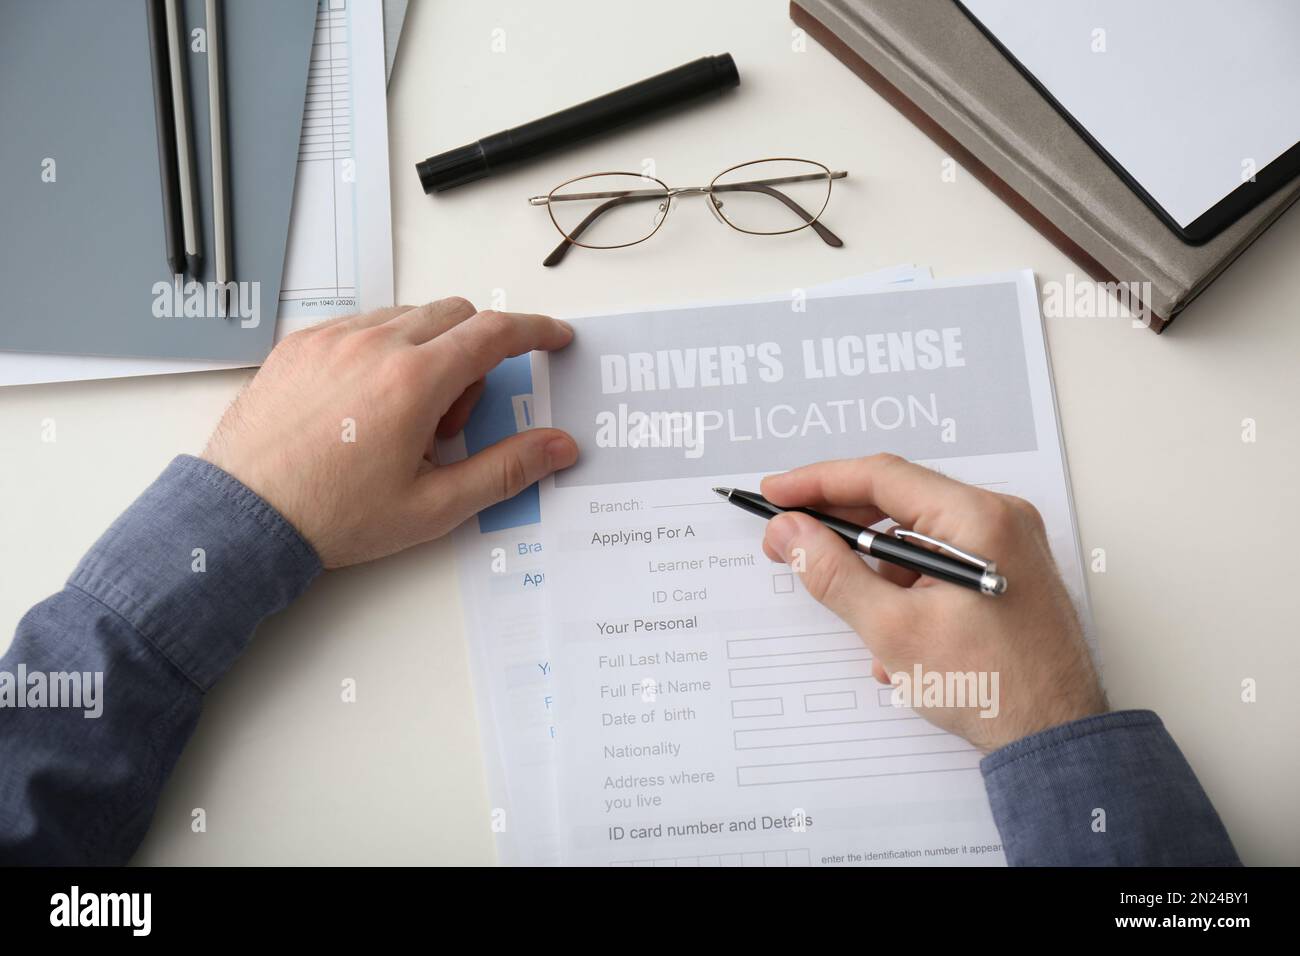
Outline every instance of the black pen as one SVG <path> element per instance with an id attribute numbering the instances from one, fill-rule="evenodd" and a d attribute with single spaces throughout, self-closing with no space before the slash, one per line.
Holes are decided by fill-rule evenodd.
<path id="1" fill-rule="evenodd" d="M 175 135 L 166 15 L 163 8 L 163 0 L 148 0 L 146 9 L 149 32 L 160 180 L 161 184 L 165 253 L 170 275 L 182 274 L 185 270 L 184 247 L 181 232 L 181 217 L 177 162 L 177 145 Z"/>
<path id="2" fill-rule="evenodd" d="M 757 493 L 716 486 L 713 491 L 729 502 L 764 519 L 770 519 L 787 511 L 800 512 L 814 518 L 839 536 L 854 550 L 926 576 L 967 587 L 989 596 L 997 596 L 1006 592 L 1008 585 L 1006 578 L 997 573 L 995 562 L 917 532 L 896 527 L 886 531 L 876 532 L 853 523 L 801 507 L 783 508 L 775 505 Z M 911 539 L 939 549 L 939 552 L 911 543 Z"/>

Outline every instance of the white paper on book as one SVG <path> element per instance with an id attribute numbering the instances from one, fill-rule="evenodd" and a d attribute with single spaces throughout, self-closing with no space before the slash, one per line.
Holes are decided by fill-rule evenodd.
<path id="1" fill-rule="evenodd" d="M 1091 0 L 1074 3 L 1026 3 L 1015 0 L 962 0 L 967 8 L 1110 156 L 1179 224 L 1186 227 L 1300 141 L 1300 113 L 1295 106 L 1300 87 L 1300 59 L 1294 46 L 1300 30 L 1300 6 L 1290 0 L 1257 0 L 1234 9 L 1216 0 Z"/>

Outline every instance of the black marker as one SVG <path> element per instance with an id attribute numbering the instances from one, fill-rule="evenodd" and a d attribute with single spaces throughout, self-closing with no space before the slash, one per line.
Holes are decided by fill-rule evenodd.
<path id="1" fill-rule="evenodd" d="M 170 275 L 182 274 L 185 270 L 185 252 L 181 231 L 180 194 L 178 185 L 177 154 L 172 98 L 167 24 L 162 0 L 148 0 L 146 8 L 149 34 L 160 180 L 161 184 L 165 255 Z"/>
<path id="2" fill-rule="evenodd" d="M 705 94 L 738 85 L 739 78 L 736 66 L 730 54 L 705 57 L 541 119 L 491 135 L 474 143 L 433 156 L 415 164 L 425 193 L 438 192 L 488 176 L 505 166 L 520 162 L 677 105 Z"/>
<path id="3" fill-rule="evenodd" d="M 714 487 L 713 491 L 731 503 L 768 520 L 787 511 L 804 513 L 814 518 L 839 536 L 854 550 L 930 577 L 967 587 L 993 597 L 1004 594 L 1008 586 L 1006 578 L 997 573 L 994 562 L 917 532 L 896 528 L 881 532 L 875 532 L 855 524 L 805 508 L 780 508 L 756 493 L 735 489 Z M 909 539 L 915 539 L 946 553 L 941 553 L 910 543 Z"/>

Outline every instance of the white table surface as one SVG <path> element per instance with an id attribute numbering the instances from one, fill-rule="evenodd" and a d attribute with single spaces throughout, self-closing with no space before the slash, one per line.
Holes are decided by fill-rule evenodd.
<path id="1" fill-rule="evenodd" d="M 653 4 L 423 0 L 412 3 L 389 93 L 393 216 L 398 298 L 409 304 L 452 293 L 515 310 L 576 314 L 685 300 L 779 292 L 909 261 L 929 265 L 943 278 L 1029 266 L 1042 281 L 1063 280 L 1078 268 L 963 170 L 944 183 L 941 150 L 814 42 L 797 52 L 784 0 L 662 0 Z M 1115 319 L 1054 319 L 1047 326 L 1084 552 L 1105 548 L 1108 569 L 1088 580 L 1112 705 L 1154 708 L 1180 742 L 1248 863 L 1299 864 L 1300 700 L 1290 685 L 1300 668 L 1295 542 L 1300 540 L 1300 373 L 1300 214 L 1292 210 L 1162 337 Z M 202 721 L 164 794 L 137 863 L 490 863 L 495 859 L 452 548 L 441 541 L 384 561 L 324 576 L 298 604 L 263 626 L 250 650 L 209 696 Z M 58 589 L 82 552 L 177 452 L 195 452 L 250 372 L 221 372 L 0 390 L 0 641 L 5 642 L 27 607 Z M 743 236 L 718 226 L 701 202 L 683 201 L 650 243 L 619 252 L 575 250 L 557 270 L 539 265 L 557 239 L 547 216 L 524 199 L 576 174 L 656 163 L 659 176 L 675 186 L 702 183 L 731 163 L 773 155 L 805 156 L 852 171 L 826 213 L 846 247 L 831 250 L 806 233 L 774 239 Z M 714 102 L 436 198 L 423 196 L 412 165 L 419 159 L 709 53 L 733 53 L 743 85 Z M 191 833 L 191 810 L 206 809 L 207 833 Z M 339 700 L 344 678 L 357 681 L 357 703 Z M 1259 685 L 1256 704 L 1239 700 L 1246 677 Z M 41 442 L 42 421 L 53 418 L 58 441 Z M 1257 442 L 1241 441 L 1245 418 L 1257 421 Z"/>

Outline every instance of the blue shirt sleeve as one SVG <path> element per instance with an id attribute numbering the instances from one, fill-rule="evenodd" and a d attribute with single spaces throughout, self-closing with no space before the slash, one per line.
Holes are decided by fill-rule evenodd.
<path id="1" fill-rule="evenodd" d="M 1149 711 L 1122 711 L 1086 718 L 1032 735 L 988 755 L 981 763 L 986 789 L 1010 865 L 1141 866 L 1195 866 L 1240 865 L 1237 854 L 1218 816 L 1193 771 L 1157 715 Z"/>
<path id="2" fill-rule="evenodd" d="M 312 548 L 277 511 L 233 477 L 201 459 L 182 455 L 124 512 L 82 560 L 63 590 L 31 609 L 19 624 L 12 644 L 0 662 L 0 864 L 119 864 L 127 862 L 145 834 L 163 785 L 197 723 L 203 695 L 244 651 L 260 621 L 294 601 L 322 568 Z"/>
<path id="3" fill-rule="evenodd" d="M 165 781 L 196 724 L 203 695 L 243 652 L 259 622 L 294 601 L 322 569 L 310 545 L 270 505 L 223 471 L 194 457 L 179 456 L 89 551 L 62 591 L 33 608 L 20 622 L 13 643 L 0 662 L 0 863 L 115 864 L 127 862 L 145 833 Z M 1239 863 L 1227 833 L 1181 753 L 1154 713 L 1129 711 L 1088 718 L 1031 736 L 987 756 L 981 765 L 993 813 L 1012 865 L 1194 865 Z"/>

